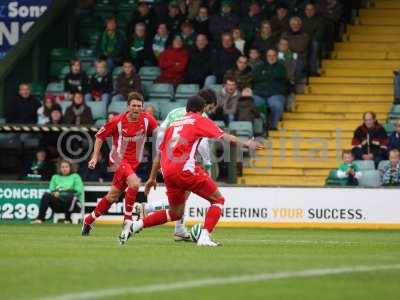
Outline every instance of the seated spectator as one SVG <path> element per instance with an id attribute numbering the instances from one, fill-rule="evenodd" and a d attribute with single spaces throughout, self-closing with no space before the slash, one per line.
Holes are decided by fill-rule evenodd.
<path id="1" fill-rule="evenodd" d="M 273 16 L 278 6 L 278 4 L 276 0 L 261 0 L 261 4 L 262 14 L 263 19 L 271 19 Z"/>
<path id="2" fill-rule="evenodd" d="M 392 149 L 389 153 L 389 163 L 386 165 L 384 167 L 381 171 L 382 180 L 382 184 L 385 186 L 400 186 L 400 154 L 399 150 L 395 149 Z"/>
<path id="3" fill-rule="evenodd" d="M 34 160 L 33 158 L 33 160 L 26 169 L 22 177 L 22 179 L 27 180 L 31 180 L 46 181 L 50 180 L 50 179 L 54 172 L 54 167 L 53 165 L 48 159 L 46 151 L 44 149 L 40 149 L 36 152 Z"/>
<path id="4" fill-rule="evenodd" d="M 103 155 L 101 151 L 100 150 L 98 161 L 94 169 L 89 169 L 86 161 L 82 162 L 79 167 L 79 174 L 85 183 L 86 182 L 98 182 L 102 183 L 104 182 L 108 182 L 112 180 L 112 173 L 108 172 L 108 165 L 107 160 Z"/>
<path id="5" fill-rule="evenodd" d="M 392 133 L 389 137 L 389 150 L 395 149 L 400 150 L 400 120 L 397 120 L 395 126 L 395 132 Z"/>
<path id="6" fill-rule="evenodd" d="M 250 88 L 246 88 L 242 91 L 240 99 L 238 99 L 237 110 L 235 118 L 236 121 L 245 121 L 254 122 L 254 120 L 260 116 L 260 114 L 254 102 L 253 97 L 252 91 Z"/>
<path id="7" fill-rule="evenodd" d="M 208 8 L 205 6 L 201 6 L 196 17 L 195 18 L 193 22 L 193 27 L 194 29 L 197 34 L 202 34 L 207 36 L 207 38 L 210 38 L 209 23 L 209 19 Z"/>
<path id="8" fill-rule="evenodd" d="M 324 22 L 321 17 L 316 15 L 316 9 L 314 4 L 310 3 L 305 6 L 304 16 L 302 20 L 303 26 L 303 31 L 310 37 L 311 41 L 309 47 L 309 59 L 308 57 L 309 64 L 308 68 L 311 76 L 319 76 L 319 71 L 321 55 L 321 45 L 323 40 L 324 32 Z"/>
<path id="9" fill-rule="evenodd" d="M 71 163 L 65 160 L 61 160 L 58 164 L 57 169 L 57 174 L 53 175 L 50 182 L 49 187 L 50 192 L 44 194 L 41 200 L 39 210 L 39 215 L 37 219 L 33 221 L 33 223 L 40 224 L 45 221 L 46 213 L 49 207 L 56 213 L 65 213 L 65 223 L 71 223 L 71 214 L 74 212 L 80 212 L 81 208 L 81 204 L 79 199 L 83 193 L 83 183 L 80 176 L 74 171 Z"/>
<path id="10" fill-rule="evenodd" d="M 183 42 L 181 36 L 175 36 L 172 42 L 172 46 L 170 47 L 161 54 L 159 60 L 159 66 L 161 70 L 161 74 L 160 75 L 155 82 L 160 83 L 169 83 L 175 85 L 177 85 L 183 82 L 185 77 L 188 63 L 188 54 L 186 50 L 183 46 Z"/>
<path id="11" fill-rule="evenodd" d="M 169 4 L 168 9 L 168 13 L 166 17 L 165 22 L 167 25 L 169 31 L 173 34 L 177 34 L 179 33 L 181 24 L 184 22 L 184 16 L 182 15 L 178 4 L 177 1 L 171 1 Z"/>
<path id="12" fill-rule="evenodd" d="M 272 49 L 277 47 L 276 46 L 277 41 L 275 36 L 272 31 L 271 24 L 267 21 L 263 21 L 261 24 L 260 30 L 258 34 L 256 36 L 252 44 L 252 48 L 256 48 L 257 49 L 264 55 L 268 49 Z"/>
<path id="13" fill-rule="evenodd" d="M 247 15 L 241 19 L 240 26 L 244 36 L 244 39 L 248 42 L 252 41 L 255 37 L 255 35 L 259 28 L 261 23 L 262 18 L 261 15 L 261 9 L 259 3 L 255 1 L 254 1 L 250 3 Z"/>
<path id="14" fill-rule="evenodd" d="M 112 101 L 126 101 L 129 93 L 134 92 L 142 93 L 142 88 L 141 81 L 139 75 L 135 71 L 133 64 L 130 60 L 125 60 L 122 67 L 122 71 L 117 77 L 115 81 L 115 89 L 116 95 L 112 99 Z"/>
<path id="15" fill-rule="evenodd" d="M 347 180 L 346 181 L 346 185 L 353 186 L 357 186 L 358 184 L 358 179 L 361 178 L 362 174 L 358 169 L 357 165 L 353 164 L 354 158 L 353 154 L 351 150 L 345 150 L 342 152 L 342 156 L 343 162 L 339 167 L 336 174 L 339 179 Z"/>
<path id="16" fill-rule="evenodd" d="M 127 36 L 130 36 L 134 30 L 136 26 L 136 24 L 140 23 L 145 24 L 147 31 L 150 36 L 152 36 L 155 34 L 158 22 L 158 20 L 156 16 L 150 6 L 150 4 L 145 1 L 140 1 L 138 4 L 137 11 L 135 11 L 132 17 L 130 22 L 127 27 Z"/>
<path id="17" fill-rule="evenodd" d="M 57 148 L 57 143 L 60 135 L 60 131 L 49 131 L 51 132 L 47 132 L 42 135 L 39 141 L 39 147 L 44 149 L 48 152 L 49 159 L 53 159 L 58 157 L 59 155 Z M 63 120 L 62 113 L 61 109 L 57 108 L 53 108 L 51 112 L 50 113 L 50 119 L 48 123 L 45 125 L 59 125 L 63 124 Z"/>
<path id="18" fill-rule="evenodd" d="M 394 70 L 394 97 L 395 95 L 394 103 L 396 104 L 400 104 L 400 70 L 396 70 L 395 72 Z"/>
<path id="19" fill-rule="evenodd" d="M 156 115 L 157 117 L 157 112 L 156 108 L 152 105 L 146 105 L 145 109 L 144 111 L 154 117 L 157 118 Z"/>
<path id="20" fill-rule="evenodd" d="M 283 63 L 286 69 L 288 79 L 291 85 L 294 85 L 295 81 L 295 74 L 296 62 L 298 57 L 297 53 L 290 51 L 289 47 L 289 43 L 287 39 L 283 38 L 281 38 L 278 45 L 278 60 L 282 63 Z"/>
<path id="21" fill-rule="evenodd" d="M 56 102 L 54 97 L 45 97 L 43 101 L 43 105 L 37 109 L 37 116 L 38 120 L 37 124 L 42 125 L 48 123 L 50 120 L 50 114 L 53 109 L 57 109 L 61 111 L 61 106 L 57 103 Z"/>
<path id="22" fill-rule="evenodd" d="M 81 62 L 78 58 L 70 61 L 70 72 L 66 76 L 64 80 L 64 90 L 66 94 L 65 97 L 66 100 L 72 100 L 73 93 L 80 92 L 86 94 L 88 91 L 88 83 L 89 79 L 85 71 L 82 69 Z"/>
<path id="23" fill-rule="evenodd" d="M 219 120 L 223 121 L 227 124 L 234 120 L 237 110 L 237 106 L 238 100 L 240 96 L 240 93 L 237 88 L 237 82 L 235 77 L 224 77 L 224 84 L 222 89 L 216 93 L 217 101 L 217 106 L 215 110 L 215 114 L 212 117 L 213 120 Z"/>
<path id="24" fill-rule="evenodd" d="M 246 42 L 242 37 L 241 29 L 239 27 L 235 27 L 232 31 L 232 35 L 235 46 L 242 54 L 244 54 L 245 46 Z"/>
<path id="25" fill-rule="evenodd" d="M 14 100 L 9 102 L 8 109 L 6 116 L 8 123 L 36 124 L 38 119 L 37 118 L 37 111 L 40 106 L 40 102 L 31 94 L 31 90 L 29 84 L 25 83 L 19 84 L 19 89 L 18 94 Z"/>
<path id="26" fill-rule="evenodd" d="M 157 60 L 158 61 L 160 55 L 168 46 L 170 42 L 170 37 L 169 32 L 165 23 L 160 23 L 157 28 L 157 32 L 153 39 L 152 48 L 154 56 Z"/>
<path id="27" fill-rule="evenodd" d="M 266 105 L 270 109 L 271 120 L 270 129 L 275 130 L 282 115 L 284 110 L 285 101 L 285 97 L 287 94 L 287 76 L 285 66 L 278 61 L 278 54 L 276 50 L 270 49 L 266 55 L 266 62 L 260 65 L 253 70 L 253 90 L 254 94 L 253 98 L 257 106 L 261 106 Z"/>
<path id="28" fill-rule="evenodd" d="M 342 14 L 343 7 L 339 0 L 316 0 L 317 9 L 320 13 L 324 21 L 325 33 L 324 43 L 325 53 L 333 50 L 334 43 L 337 39 L 340 31 L 344 30 L 339 25 Z"/>
<path id="29" fill-rule="evenodd" d="M 95 68 L 96 72 L 91 78 L 89 82 L 89 93 L 85 97 L 85 102 L 96 101 L 104 101 L 108 104 L 113 88 L 112 76 L 108 71 L 106 62 L 100 59 L 95 62 Z"/>
<path id="30" fill-rule="evenodd" d="M 306 77 L 306 68 L 308 60 L 307 61 L 308 55 L 308 50 L 310 41 L 310 37 L 302 31 L 302 20 L 298 17 L 292 17 L 290 20 L 290 30 L 284 33 L 282 37 L 287 39 L 289 43 L 289 49 L 293 52 L 298 53 L 298 59 L 296 65 L 295 78 L 296 76 L 296 82 L 300 81 Z"/>
<path id="31" fill-rule="evenodd" d="M 248 60 L 248 64 L 251 68 L 253 70 L 258 66 L 262 64 L 263 62 L 261 58 L 260 57 L 260 53 L 258 50 L 258 49 L 252 47 L 252 48 L 249 49 L 249 55 L 248 53 L 249 58 Z"/>
<path id="32" fill-rule="evenodd" d="M 193 25 L 189 22 L 187 21 L 183 23 L 182 24 L 180 28 L 181 28 L 181 32 L 180 34 L 184 43 L 184 44 L 186 47 L 190 47 L 194 45 L 196 36 L 196 34 L 193 28 Z"/>
<path id="33" fill-rule="evenodd" d="M 227 71 L 224 77 L 233 77 L 236 79 L 237 83 L 238 90 L 241 91 L 245 88 L 247 88 L 251 87 L 252 82 L 252 78 L 251 69 L 248 65 L 248 60 L 246 56 L 240 56 L 237 60 L 235 66 L 231 69 Z"/>
<path id="34" fill-rule="evenodd" d="M 208 40 L 206 35 L 202 34 L 197 34 L 195 45 L 189 49 L 188 56 L 189 54 L 189 59 L 185 82 L 197 84 L 202 87 L 205 82 L 205 80 L 211 73 L 211 62 L 212 54 L 208 44 Z"/>
<path id="35" fill-rule="evenodd" d="M 272 17 L 270 22 L 272 28 L 272 32 L 274 32 L 276 36 L 280 36 L 285 32 L 289 31 L 290 29 L 289 23 L 290 19 L 290 17 L 288 13 L 288 9 L 287 5 L 283 4 L 279 4 L 277 7 L 276 11 L 276 15 Z"/>
<path id="36" fill-rule="evenodd" d="M 216 14 L 210 18 L 210 32 L 212 36 L 214 41 L 218 41 L 223 33 L 230 32 L 235 27 L 239 24 L 237 16 L 232 12 L 232 2 L 229 0 L 223 0 L 221 3 L 221 9 L 219 14 Z"/>
<path id="37" fill-rule="evenodd" d="M 107 61 L 107 65 L 110 72 L 114 67 L 115 65 L 119 63 L 121 58 L 124 44 L 125 38 L 124 34 L 120 32 L 117 28 L 117 21 L 115 17 L 111 17 L 106 20 L 105 30 L 99 40 L 97 47 L 97 52 L 99 57 L 101 57 Z M 84 92 L 82 89 L 80 92 Z M 74 91 L 71 92 L 74 93 Z"/>
<path id="38" fill-rule="evenodd" d="M 234 46 L 232 35 L 229 33 L 223 33 L 222 38 L 221 46 L 213 51 L 211 66 L 212 66 L 212 75 L 208 76 L 206 80 L 205 86 L 208 87 L 213 84 L 222 83 L 224 76 L 227 70 L 231 69 L 235 64 L 237 60 L 241 55 L 240 51 Z"/>
<path id="39" fill-rule="evenodd" d="M 353 136 L 352 145 L 353 146 L 352 151 L 355 159 L 360 160 L 370 160 L 374 161 L 377 167 L 380 161 L 386 159 L 387 155 L 388 139 L 387 134 L 384 128 L 380 125 L 376 119 L 376 116 L 374 112 L 367 112 L 363 114 L 363 124 L 356 129 Z"/>
<path id="40" fill-rule="evenodd" d="M 153 65 L 154 61 L 154 57 L 152 47 L 152 40 L 151 36 L 147 34 L 146 29 L 146 25 L 143 23 L 137 23 L 133 34 L 130 38 L 127 43 L 127 47 L 125 50 L 125 58 L 132 60 L 136 69 L 136 70 L 140 70 L 141 67 L 145 65 Z"/>
<path id="41" fill-rule="evenodd" d="M 86 124 L 94 124 L 91 108 L 86 105 L 84 101 L 84 97 L 82 93 L 78 92 L 74 94 L 71 106 L 69 106 L 66 110 L 64 117 L 64 123 L 67 124 L 79 125 Z"/>
<path id="42" fill-rule="evenodd" d="M 201 6 L 203 1 L 201 0 L 194 0 L 184 1 L 180 0 L 186 5 L 186 11 L 187 19 L 192 21 L 193 20 L 195 19 L 198 13 L 202 6 Z"/>

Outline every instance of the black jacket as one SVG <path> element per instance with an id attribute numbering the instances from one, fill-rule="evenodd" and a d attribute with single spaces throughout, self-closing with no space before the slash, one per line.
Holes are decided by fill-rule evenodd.
<path id="1" fill-rule="evenodd" d="M 32 95 L 27 98 L 22 98 L 19 94 L 13 101 L 9 103 L 9 110 L 6 117 L 8 123 L 15 123 L 36 124 L 37 122 L 37 109 L 41 106 L 39 101 Z"/>
<path id="2" fill-rule="evenodd" d="M 241 55 L 241 53 L 236 47 L 232 46 L 232 47 L 228 49 L 222 48 L 216 49 L 213 54 L 212 59 L 213 74 L 217 77 L 217 83 L 222 83 L 223 77 L 225 75 L 226 71 L 232 68 L 235 64 L 237 60 Z"/>
<path id="3" fill-rule="evenodd" d="M 80 92 L 84 94 L 86 94 L 88 90 L 88 78 L 87 73 L 83 71 L 77 74 L 74 74 L 71 72 L 67 74 L 64 80 L 64 88 L 65 92 L 73 93 Z"/>
<path id="4" fill-rule="evenodd" d="M 113 84 L 112 77 L 110 73 L 108 73 L 104 76 L 101 76 L 97 74 L 94 75 L 90 80 L 89 88 L 90 86 L 89 92 L 92 93 L 94 92 L 102 94 L 107 93 L 111 93 L 113 89 Z"/>
<path id="5" fill-rule="evenodd" d="M 186 75 L 186 83 L 194 83 L 198 84 L 202 86 L 206 77 L 211 74 L 211 50 L 207 47 L 201 51 L 197 47 L 193 47 L 189 49 L 189 62 Z"/>

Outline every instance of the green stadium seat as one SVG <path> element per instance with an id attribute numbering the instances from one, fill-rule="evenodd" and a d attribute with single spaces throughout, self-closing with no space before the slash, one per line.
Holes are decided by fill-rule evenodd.
<path id="1" fill-rule="evenodd" d="M 96 119 L 95 126 L 99 128 L 103 126 L 106 122 L 108 120 L 104 119 L 98 119 L 97 121 Z"/>
<path id="2" fill-rule="evenodd" d="M 374 161 L 368 160 L 355 160 L 353 163 L 358 167 L 359 171 L 364 171 L 375 170 L 375 165 Z"/>
<path id="3" fill-rule="evenodd" d="M 87 15 L 80 18 L 79 19 L 79 26 L 80 30 L 84 29 L 88 29 L 88 28 L 100 30 L 103 28 L 104 24 L 103 24 L 95 17 L 91 15 Z"/>
<path id="4" fill-rule="evenodd" d="M 51 82 L 53 83 L 49 83 L 46 88 L 46 93 L 50 93 L 55 94 L 64 92 L 64 83 L 62 82 Z"/>
<path id="5" fill-rule="evenodd" d="M 388 135 L 389 134 L 390 134 L 394 132 L 395 131 L 395 127 L 393 123 L 389 122 L 385 123 L 384 122 L 383 126 L 385 129 Z"/>
<path id="6" fill-rule="evenodd" d="M 381 181 L 380 172 L 376 170 L 366 170 L 368 171 L 363 171 L 362 174 L 361 178 L 358 179 L 359 185 L 361 187 L 379 187 L 382 185 Z"/>
<path id="7" fill-rule="evenodd" d="M 72 101 L 64 100 L 66 101 L 61 101 L 57 103 L 61 106 L 62 112 L 64 115 L 66 110 L 72 103 Z"/>
<path id="8" fill-rule="evenodd" d="M 102 34 L 100 30 L 89 28 L 82 28 L 79 32 L 79 45 L 82 46 L 96 46 Z"/>
<path id="9" fill-rule="evenodd" d="M 229 128 L 231 131 L 235 131 L 237 136 L 241 136 L 241 137 L 245 136 L 250 138 L 251 137 L 253 136 L 253 126 L 251 122 L 243 121 L 233 121 L 229 123 Z"/>
<path id="10" fill-rule="evenodd" d="M 116 67 L 113 69 L 112 76 L 114 80 L 118 75 L 122 73 L 122 67 L 118 66 L 119 67 Z"/>
<path id="11" fill-rule="evenodd" d="M 93 119 L 96 120 L 101 119 L 105 119 L 107 115 L 107 103 L 106 103 L 103 101 L 91 101 L 86 103 L 86 105 L 90 107 L 92 112 Z"/>
<path id="12" fill-rule="evenodd" d="M 85 71 L 88 76 L 89 77 L 95 76 L 93 75 L 97 72 L 96 71 L 94 66 L 89 66 L 91 67 L 84 68 Z"/>
<path id="13" fill-rule="evenodd" d="M 40 83 L 36 82 L 32 82 L 30 85 L 31 92 L 38 100 L 42 99 L 43 96 L 45 91 L 43 86 Z"/>
<path id="14" fill-rule="evenodd" d="M 381 171 L 387 167 L 390 163 L 390 161 L 388 160 L 384 160 L 380 162 L 378 166 L 378 170 Z"/>
<path id="15" fill-rule="evenodd" d="M 114 12 L 115 8 L 114 3 L 113 5 L 112 1 L 103 0 L 101 1 L 96 1 L 96 4 L 94 9 L 95 13 L 95 15 L 99 12 Z"/>
<path id="16" fill-rule="evenodd" d="M 52 49 L 50 55 L 50 61 L 68 61 L 68 62 L 75 57 L 75 53 L 73 49 L 67 48 L 54 48 L 56 49 Z"/>
<path id="17" fill-rule="evenodd" d="M 326 179 L 325 184 L 328 186 L 343 186 L 347 185 L 347 181 L 346 179 L 342 179 L 337 177 L 337 170 L 335 169 L 333 170 L 331 170 L 327 178 Z"/>
<path id="18" fill-rule="evenodd" d="M 224 122 L 222 121 L 214 121 L 217 126 L 222 129 L 224 129 L 226 127 Z"/>
<path id="19" fill-rule="evenodd" d="M 59 78 L 60 75 L 62 71 L 65 67 L 69 67 L 69 62 L 67 61 L 51 61 L 50 63 L 49 74 L 50 78 L 54 79 Z"/>
<path id="20" fill-rule="evenodd" d="M 131 1 L 122 1 L 118 4 L 117 9 L 118 12 L 131 12 L 135 11 L 137 6 L 134 0 L 129 0 Z"/>
<path id="21" fill-rule="evenodd" d="M 153 82 L 151 81 L 141 81 L 142 88 L 144 97 L 147 98 L 149 96 L 151 89 L 153 85 Z"/>
<path id="22" fill-rule="evenodd" d="M 186 107 L 188 100 L 189 99 L 177 99 L 175 102 L 181 107 Z"/>
<path id="23" fill-rule="evenodd" d="M 58 78 L 61 80 L 64 80 L 66 76 L 70 71 L 70 66 L 68 65 L 69 66 L 65 66 L 62 68 Z"/>
<path id="24" fill-rule="evenodd" d="M 112 17 L 115 17 L 115 14 L 113 10 L 109 10 L 111 11 L 96 11 L 94 12 L 94 16 L 98 18 L 100 22 L 104 22 L 103 23 L 108 19 Z"/>
<path id="25" fill-rule="evenodd" d="M 177 86 L 177 87 L 175 95 L 175 99 L 188 99 L 188 98 L 197 94 L 199 90 L 199 85 L 195 84 L 181 84 Z"/>
<path id="26" fill-rule="evenodd" d="M 169 84 L 159 83 L 155 84 L 153 84 L 149 93 L 149 97 L 152 98 L 165 99 L 172 100 L 174 95 L 174 90 L 173 85 Z"/>
<path id="27" fill-rule="evenodd" d="M 108 108 L 108 113 L 116 113 L 118 114 L 126 111 L 127 109 L 127 105 L 125 101 L 112 101 Z"/>
<path id="28" fill-rule="evenodd" d="M 90 48 L 81 48 L 77 50 L 75 54 L 75 57 L 79 59 L 83 62 L 84 61 L 94 61 L 96 58 L 96 52 L 94 49 Z"/>
<path id="29" fill-rule="evenodd" d="M 163 103 L 162 104 L 160 107 L 160 116 L 162 120 L 164 120 L 170 111 L 171 111 L 176 108 L 181 107 L 175 102 L 171 102 L 165 101 L 167 102 Z"/>
<path id="30" fill-rule="evenodd" d="M 209 89 L 213 90 L 216 94 L 217 93 L 222 90 L 223 86 L 220 84 L 213 84 L 209 86 Z"/>
<path id="31" fill-rule="evenodd" d="M 399 119 L 400 117 L 400 105 L 393 105 L 389 114 L 389 118 L 392 119 Z"/>
<path id="32" fill-rule="evenodd" d="M 159 76 L 161 72 L 159 67 L 149 66 L 145 66 L 141 68 L 140 67 L 139 73 L 138 73 L 142 81 L 153 81 Z"/>

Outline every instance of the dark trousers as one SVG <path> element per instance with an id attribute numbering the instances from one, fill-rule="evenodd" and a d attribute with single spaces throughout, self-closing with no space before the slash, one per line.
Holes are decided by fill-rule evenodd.
<path id="1" fill-rule="evenodd" d="M 45 221 L 46 212 L 49 206 L 55 213 L 64 213 L 66 221 L 71 221 L 71 213 L 80 211 L 79 203 L 78 205 L 79 201 L 77 198 L 71 191 L 70 193 L 66 193 L 61 197 L 58 198 L 53 195 L 49 193 L 44 194 L 41 200 L 38 219 Z"/>

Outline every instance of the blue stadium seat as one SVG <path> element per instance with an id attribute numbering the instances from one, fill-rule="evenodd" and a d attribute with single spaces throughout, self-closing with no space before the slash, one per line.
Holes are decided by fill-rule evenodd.
<path id="1" fill-rule="evenodd" d="M 364 171 L 375 170 L 375 165 L 374 161 L 368 160 L 355 160 L 354 163 L 358 168 L 360 171 Z"/>
<path id="2" fill-rule="evenodd" d="M 188 98 L 197 94 L 199 90 L 199 85 L 195 84 L 182 84 L 178 85 L 176 90 L 175 97 L 176 100 L 183 99 L 188 99 Z"/>
<path id="3" fill-rule="evenodd" d="M 380 172 L 376 170 L 365 170 L 367 171 L 362 171 L 362 174 L 361 178 L 358 179 L 358 182 L 360 187 L 380 187 L 382 184 L 381 179 Z"/>
<path id="4" fill-rule="evenodd" d="M 159 76 L 160 76 L 161 71 L 159 67 L 149 66 L 142 66 L 144 67 L 140 68 L 139 73 L 138 73 L 142 81 L 153 81 Z"/>
<path id="5" fill-rule="evenodd" d="M 61 106 L 62 112 L 64 115 L 65 113 L 65 112 L 68 106 L 69 107 L 72 103 L 72 101 L 64 100 L 66 101 L 61 101 L 57 103 Z"/>
<path id="6" fill-rule="evenodd" d="M 249 138 L 253 136 L 253 126 L 251 122 L 243 121 L 233 121 L 229 123 L 229 128 L 231 131 L 235 131 L 237 136 L 238 136 L 244 137 L 242 136 L 249 137 Z"/>
<path id="7" fill-rule="evenodd" d="M 58 78 L 61 80 L 64 80 L 66 76 L 70 71 L 70 67 L 69 65 L 67 66 L 67 65 L 62 68 Z"/>
<path id="8" fill-rule="evenodd" d="M 96 120 L 101 119 L 105 119 L 107 114 L 107 103 L 106 103 L 103 101 L 89 101 L 91 102 L 86 102 L 86 105 L 90 107 L 92 112 L 93 119 Z"/>
<path id="9" fill-rule="evenodd" d="M 53 82 L 48 84 L 46 89 L 46 93 L 51 93 L 52 95 L 56 95 L 60 94 L 64 92 L 64 83 L 62 82 Z"/>
<path id="10" fill-rule="evenodd" d="M 127 105 L 125 101 L 112 101 L 108 108 L 108 113 L 116 113 L 118 114 L 126 111 L 127 109 Z"/>
<path id="11" fill-rule="evenodd" d="M 155 83 L 157 84 L 153 84 L 150 90 L 149 95 L 150 98 L 165 99 L 172 100 L 174 95 L 174 90 L 173 85 L 169 84 L 159 83 Z"/>

